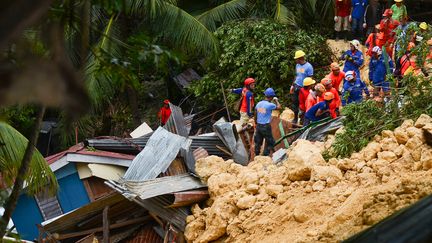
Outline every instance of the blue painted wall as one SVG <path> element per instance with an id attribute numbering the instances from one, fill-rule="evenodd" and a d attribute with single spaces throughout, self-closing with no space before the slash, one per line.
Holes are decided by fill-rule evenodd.
<path id="1" fill-rule="evenodd" d="M 21 194 L 19 198 L 16 208 L 12 216 L 12 218 L 17 230 L 20 234 L 21 238 L 28 240 L 32 240 L 38 237 L 38 230 L 35 224 L 40 224 L 43 220 L 43 218 L 35 199 L 31 196 L 25 194 Z"/>
<path id="2" fill-rule="evenodd" d="M 55 174 L 59 184 L 59 191 L 57 195 L 58 200 L 63 212 L 66 213 L 89 203 L 90 201 L 82 181 L 80 180 L 74 163 L 70 163 L 56 171 Z M 41 213 L 34 198 L 25 194 L 21 194 L 16 209 L 12 216 L 12 218 L 21 237 L 27 240 L 32 240 L 38 237 L 38 230 L 35 224 L 39 224 L 44 221 Z"/>

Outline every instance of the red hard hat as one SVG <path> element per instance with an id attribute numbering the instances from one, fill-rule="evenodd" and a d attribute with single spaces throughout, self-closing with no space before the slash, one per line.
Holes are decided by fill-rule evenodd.
<path id="1" fill-rule="evenodd" d="M 255 79 L 251 78 L 246 78 L 248 79 L 245 79 L 244 83 L 245 85 L 249 85 L 255 82 Z"/>
<path id="2" fill-rule="evenodd" d="M 386 9 L 383 14 L 383 16 L 387 17 L 392 16 L 393 12 L 391 9 Z"/>
<path id="3" fill-rule="evenodd" d="M 167 99 L 166 99 L 162 102 L 165 104 L 169 104 L 171 102 Z"/>

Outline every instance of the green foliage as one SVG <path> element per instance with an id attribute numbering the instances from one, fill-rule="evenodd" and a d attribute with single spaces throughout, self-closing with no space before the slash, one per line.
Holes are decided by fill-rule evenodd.
<path id="1" fill-rule="evenodd" d="M 7 186 L 12 186 L 17 175 L 28 143 L 28 140 L 16 130 L 5 122 L 0 122 L 0 169 L 3 181 L 5 182 Z M 36 149 L 31 160 L 29 170 L 26 176 L 27 188 L 27 193 L 35 194 L 43 189 L 47 185 L 49 185 L 52 192 L 58 189 L 58 184 L 55 176 L 42 156 Z"/>
<path id="2" fill-rule="evenodd" d="M 273 87 L 281 98 L 287 95 L 291 84 L 295 74 L 295 62 L 293 58 L 295 50 L 303 49 L 307 54 L 307 59 L 316 69 L 316 77 L 322 77 L 324 72 L 328 71 L 326 67 L 331 61 L 331 52 L 327 45 L 323 45 L 325 38 L 317 34 L 300 30 L 294 30 L 282 24 L 269 20 L 247 20 L 243 21 L 236 21 L 225 24 L 215 32 L 216 37 L 220 40 L 221 52 L 217 65 L 211 67 L 212 71 L 191 86 L 191 91 L 206 105 L 214 103 L 222 102 L 221 87 L 220 82 L 224 83 L 224 88 L 235 88 L 243 86 L 243 82 L 246 77 L 254 77 L 257 81 L 256 93 L 260 96 L 265 88 L 269 87 Z M 229 96 L 230 101 L 237 99 L 237 96 Z"/>
<path id="3" fill-rule="evenodd" d="M 26 106 L 14 106 L 6 108 L 1 109 L 0 112 L 1 116 L 1 120 L 13 125 L 18 131 L 26 137 L 28 137 L 32 130 L 34 125 L 36 111 L 34 107 L 30 105 Z"/>

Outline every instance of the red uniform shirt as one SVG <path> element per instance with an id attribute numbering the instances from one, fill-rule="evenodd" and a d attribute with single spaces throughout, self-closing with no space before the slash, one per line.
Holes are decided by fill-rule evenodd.
<path id="1" fill-rule="evenodd" d="M 351 1 L 349 0 L 345 0 L 341 1 L 336 1 L 336 16 L 345 17 L 350 15 L 351 7 Z"/>
<path id="2" fill-rule="evenodd" d="M 345 73 L 342 71 L 341 70 L 337 76 L 332 72 L 330 72 L 329 77 L 332 81 L 332 86 L 337 90 L 339 90 L 340 85 L 344 79 L 345 77 Z"/>
<path id="3" fill-rule="evenodd" d="M 327 90 L 327 92 L 330 92 L 334 94 L 334 98 L 330 104 L 329 103 L 329 107 L 330 113 L 332 118 L 336 118 L 337 116 L 336 112 L 336 108 L 339 108 L 341 105 L 341 100 L 338 92 L 335 88 L 331 88 L 331 90 Z"/>
<path id="4" fill-rule="evenodd" d="M 171 109 L 166 107 L 162 107 L 160 110 L 158 115 L 160 119 L 162 125 L 165 125 L 169 118 L 171 114 Z"/>
<path id="5" fill-rule="evenodd" d="M 306 113 L 311 107 L 320 102 L 324 100 L 322 96 L 317 96 L 315 92 L 310 92 L 306 100 L 305 106 L 306 110 L 305 109 Z"/>
<path id="6" fill-rule="evenodd" d="M 386 40 L 384 38 L 384 33 L 382 32 L 378 33 L 371 33 L 368 37 L 365 43 L 365 44 L 369 46 L 368 48 L 367 55 L 372 56 L 372 50 L 374 46 L 379 46 L 381 49 L 383 45 L 384 46 Z M 375 38 L 375 42 L 374 40 Z"/>
<path id="7" fill-rule="evenodd" d="M 305 107 L 306 100 L 309 94 L 310 90 L 310 89 L 301 88 L 299 92 L 299 109 L 304 112 L 306 111 L 306 105 Z"/>
<path id="8" fill-rule="evenodd" d="M 384 33 L 384 43 L 388 42 L 388 44 L 393 43 L 394 41 L 395 36 L 395 32 L 393 32 L 397 27 L 399 24 L 399 22 L 390 18 L 391 19 L 382 19 L 380 22 L 380 31 L 381 29 Z"/>

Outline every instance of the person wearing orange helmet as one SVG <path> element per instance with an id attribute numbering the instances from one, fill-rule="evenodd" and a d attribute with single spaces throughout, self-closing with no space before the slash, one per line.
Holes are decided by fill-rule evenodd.
<path id="1" fill-rule="evenodd" d="M 329 106 L 331 102 L 332 102 L 334 98 L 334 94 L 330 92 L 326 92 L 325 94 L 324 92 L 324 101 L 322 101 L 318 103 L 313 106 L 306 112 L 305 117 L 304 126 L 306 126 L 311 122 L 317 121 L 321 120 L 330 116 L 330 108 Z"/>
<path id="2" fill-rule="evenodd" d="M 340 91 L 342 82 L 343 81 L 345 77 L 345 73 L 344 72 L 340 70 L 340 66 L 337 62 L 333 62 L 330 66 L 330 70 L 331 70 L 330 74 L 328 75 L 330 80 L 332 81 L 332 85 L 336 90 Z"/>
<path id="3" fill-rule="evenodd" d="M 161 127 L 162 126 L 164 126 L 168 120 L 171 114 L 171 110 L 169 105 L 170 103 L 170 102 L 167 98 L 165 101 L 164 99 L 163 105 L 158 114 L 159 119 Z"/>
<path id="4" fill-rule="evenodd" d="M 325 86 L 320 83 L 319 83 L 315 85 L 314 89 L 313 89 L 310 91 L 305 103 L 305 110 L 306 112 L 314 105 L 324 100 L 323 97 L 323 96 L 326 91 Z"/>
<path id="5" fill-rule="evenodd" d="M 323 84 L 326 89 L 326 92 L 330 92 L 333 93 L 334 97 L 331 103 L 330 104 L 330 114 L 332 118 L 336 118 L 339 114 L 339 109 L 341 105 L 341 100 L 339 95 L 339 91 L 332 87 L 332 80 L 327 77 L 326 77 L 321 80 L 321 84 Z"/>
<path id="6" fill-rule="evenodd" d="M 239 106 L 240 120 L 241 124 L 244 125 L 248 123 L 251 118 L 253 118 L 254 114 L 254 95 L 253 91 L 255 88 L 255 79 L 251 78 L 246 78 L 244 82 L 244 87 L 242 88 L 232 89 L 231 92 L 236 94 L 241 95 L 241 98 Z"/>

